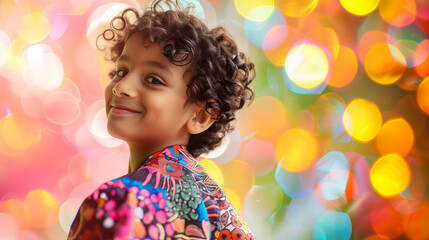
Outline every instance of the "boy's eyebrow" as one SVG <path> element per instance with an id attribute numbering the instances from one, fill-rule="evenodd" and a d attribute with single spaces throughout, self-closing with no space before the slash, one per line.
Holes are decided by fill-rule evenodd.
<path id="1" fill-rule="evenodd" d="M 145 61 L 143 61 L 139 64 L 142 65 L 150 65 L 154 67 L 158 68 L 167 72 L 168 74 L 173 75 L 173 74 L 171 70 L 168 66 L 157 61 L 149 60 Z"/>
<path id="2" fill-rule="evenodd" d="M 149 65 L 158 68 L 167 72 L 168 74 L 173 75 L 172 71 L 171 70 L 168 66 L 157 61 L 151 60 L 147 60 L 139 63 L 139 65 Z M 121 55 L 117 60 L 117 62 L 124 61 L 129 61 L 129 57 L 125 55 Z"/>

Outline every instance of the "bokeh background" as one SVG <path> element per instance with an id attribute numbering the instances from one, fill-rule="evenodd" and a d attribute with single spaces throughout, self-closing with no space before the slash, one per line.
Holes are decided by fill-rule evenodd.
<path id="1" fill-rule="evenodd" d="M 193 0 L 195 14 L 210 27 L 221 25 L 229 29 L 239 46 L 257 65 L 257 77 L 253 85 L 256 97 L 252 104 L 237 114 L 236 128 L 216 150 L 199 158 L 200 162 L 225 191 L 233 204 L 259 239 L 429 239 L 428 165 L 429 157 L 429 1 L 422 0 Z M 65 239 L 70 225 L 82 200 L 103 182 L 127 173 L 128 145 L 107 135 L 103 96 L 111 66 L 104 62 L 102 53 L 95 49 L 95 39 L 119 11 L 130 6 L 143 10 L 149 1 L 126 0 L 120 1 L 84 0 L 0 0 L 0 239 Z"/>

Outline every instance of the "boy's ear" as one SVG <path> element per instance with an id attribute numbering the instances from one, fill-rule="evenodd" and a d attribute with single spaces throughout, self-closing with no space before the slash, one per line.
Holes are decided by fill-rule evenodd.
<path id="1" fill-rule="evenodd" d="M 211 126 L 217 117 L 219 113 L 219 111 L 212 108 L 208 108 L 207 112 L 205 108 L 206 103 L 204 103 L 203 106 L 197 106 L 196 109 L 192 115 L 190 119 L 189 118 L 186 124 L 187 131 L 191 134 L 198 134 L 205 131 L 206 130 Z"/>

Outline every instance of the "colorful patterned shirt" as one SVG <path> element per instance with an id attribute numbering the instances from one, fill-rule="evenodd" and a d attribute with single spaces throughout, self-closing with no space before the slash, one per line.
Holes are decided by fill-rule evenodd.
<path id="1" fill-rule="evenodd" d="M 105 183 L 84 200 L 72 224 L 69 234 L 68 239 L 217 239 L 221 240 L 230 239 L 240 239 L 251 240 L 255 239 L 248 227 L 228 201 L 225 194 L 220 188 L 208 175 L 200 164 L 189 153 L 184 145 L 174 145 L 151 155 L 146 165 L 131 173 Z"/>

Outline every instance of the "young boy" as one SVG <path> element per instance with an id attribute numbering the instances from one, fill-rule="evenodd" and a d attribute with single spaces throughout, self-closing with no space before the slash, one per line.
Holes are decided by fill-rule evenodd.
<path id="1" fill-rule="evenodd" d="M 224 135 L 233 129 L 234 112 L 242 107 L 245 102 L 253 98 L 253 91 L 247 86 L 254 80 L 254 65 L 242 52 L 238 52 L 236 45 L 224 28 L 219 27 L 210 30 L 198 19 L 188 13 L 189 9 L 181 10 L 174 2 L 156 1 L 141 17 L 135 9 L 128 9 L 112 20 L 111 25 L 101 36 L 106 41 L 106 57 L 116 63 L 116 70 L 111 74 L 112 80 L 105 90 L 106 110 L 108 121 L 108 130 L 111 135 L 127 142 L 130 150 L 129 174 L 103 184 L 83 202 L 69 232 L 69 239 L 255 239 L 250 230 L 227 200 L 225 194 L 198 163 L 195 158 L 219 145 Z M 161 3 L 177 9 L 165 11 L 161 9 Z M 130 14 L 138 19 L 131 23 Z"/>

